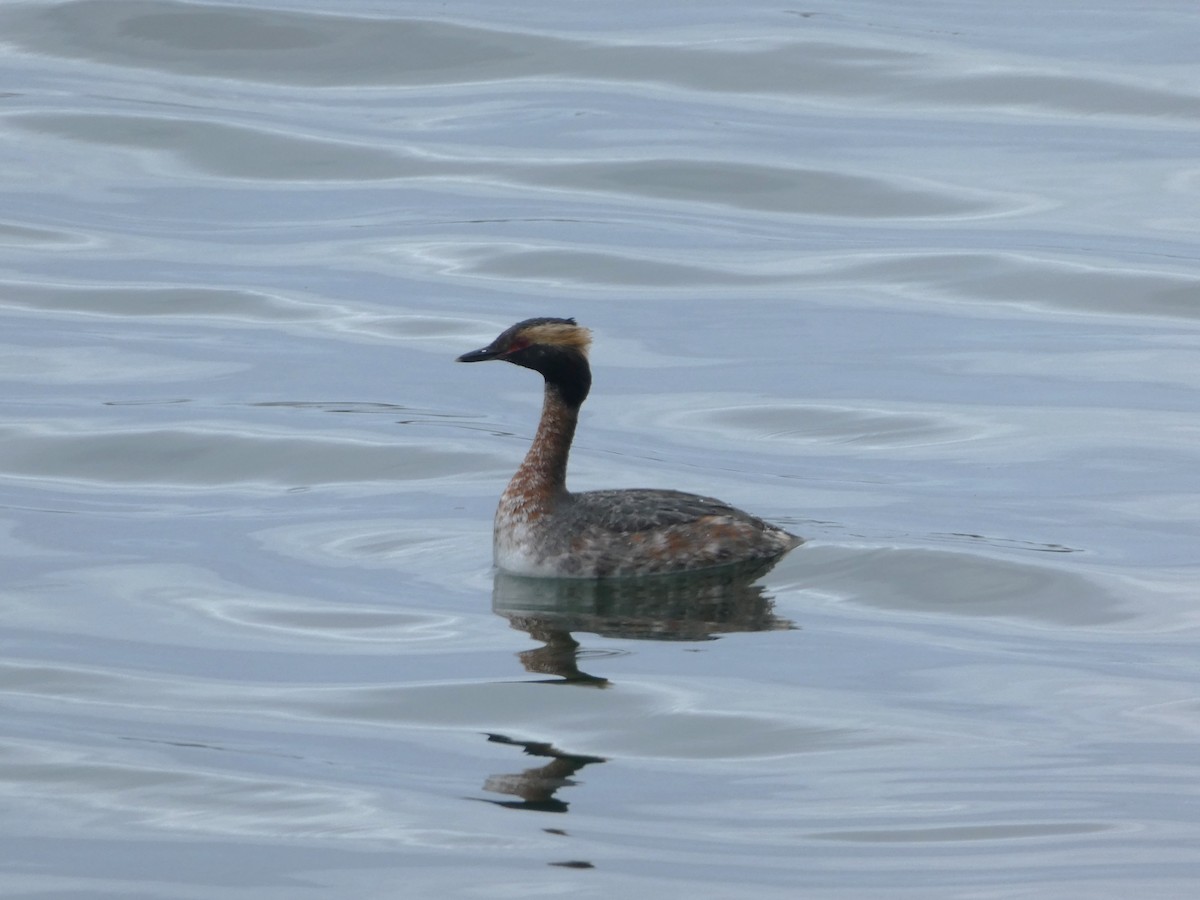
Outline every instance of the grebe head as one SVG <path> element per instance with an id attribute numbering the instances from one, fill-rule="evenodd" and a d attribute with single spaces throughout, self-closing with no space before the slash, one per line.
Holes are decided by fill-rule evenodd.
<path id="1" fill-rule="evenodd" d="M 508 328 L 486 347 L 463 354 L 456 359 L 460 362 L 474 362 L 498 359 L 537 371 L 543 375 L 548 385 L 556 388 L 568 404 L 576 407 L 582 404 L 590 388 L 591 378 L 587 357 L 587 351 L 591 339 L 589 330 L 578 325 L 573 318 L 530 318 Z"/>

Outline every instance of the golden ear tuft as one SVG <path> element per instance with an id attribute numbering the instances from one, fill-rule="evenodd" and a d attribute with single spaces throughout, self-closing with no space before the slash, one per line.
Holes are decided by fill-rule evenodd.
<path id="1" fill-rule="evenodd" d="M 536 344 L 574 349 L 582 353 L 586 354 L 591 342 L 591 333 L 589 329 L 577 325 L 564 323 L 545 323 L 532 326 L 523 330 L 520 336 L 531 343 Z"/>

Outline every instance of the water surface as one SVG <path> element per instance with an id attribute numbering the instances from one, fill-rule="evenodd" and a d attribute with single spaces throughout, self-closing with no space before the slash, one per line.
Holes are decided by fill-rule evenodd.
<path id="1" fill-rule="evenodd" d="M 1191 5 L 1050 4 L 841 4 L 830 10 L 718 4 L 557 4 L 183 3 L 166 0 L 35 0 L 3 6 L 0 258 L 0 492 L 3 889 L 6 897 L 628 896 L 1189 898 L 1198 882 L 1196 548 L 1200 533 L 1197 92 Z M 572 464 L 575 487 L 672 487 L 724 497 L 810 539 L 773 569 L 636 586 L 520 582 L 490 571 L 490 520 L 496 497 L 532 435 L 540 400 L 536 379 L 514 367 L 455 367 L 453 358 L 528 315 L 573 315 L 595 332 L 595 378 Z"/>

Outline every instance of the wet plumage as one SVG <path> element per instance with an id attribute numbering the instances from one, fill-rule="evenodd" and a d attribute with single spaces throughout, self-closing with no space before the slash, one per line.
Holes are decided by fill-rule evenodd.
<path id="1" fill-rule="evenodd" d="M 494 533 L 495 562 L 499 568 L 517 574 L 551 577 L 599 577 L 632 576 L 684 571 L 774 558 L 801 543 L 800 538 L 716 499 L 673 490 L 644 489 L 610 490 L 570 493 L 566 487 L 567 462 L 580 408 L 590 389 L 591 373 L 586 354 L 591 334 L 572 319 L 537 318 L 518 323 L 502 333 L 487 347 L 462 355 L 458 361 L 471 362 L 499 359 L 536 370 L 546 378 L 543 409 L 537 433 L 525 458 L 502 495 L 496 514 Z"/>

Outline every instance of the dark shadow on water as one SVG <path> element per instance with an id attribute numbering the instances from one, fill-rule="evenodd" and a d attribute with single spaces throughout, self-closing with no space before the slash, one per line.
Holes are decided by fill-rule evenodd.
<path id="1" fill-rule="evenodd" d="M 531 673 L 556 675 L 560 680 L 549 682 L 602 686 L 608 681 L 579 669 L 579 644 L 570 633 L 578 631 L 624 640 L 708 641 L 724 633 L 793 629 L 795 624 L 774 614 L 774 601 L 756 581 L 774 566 L 774 560 L 747 566 L 733 566 L 699 572 L 641 578 L 599 580 L 526 578 L 498 572 L 494 581 L 493 610 L 544 646 L 518 654 L 523 666 Z"/>

